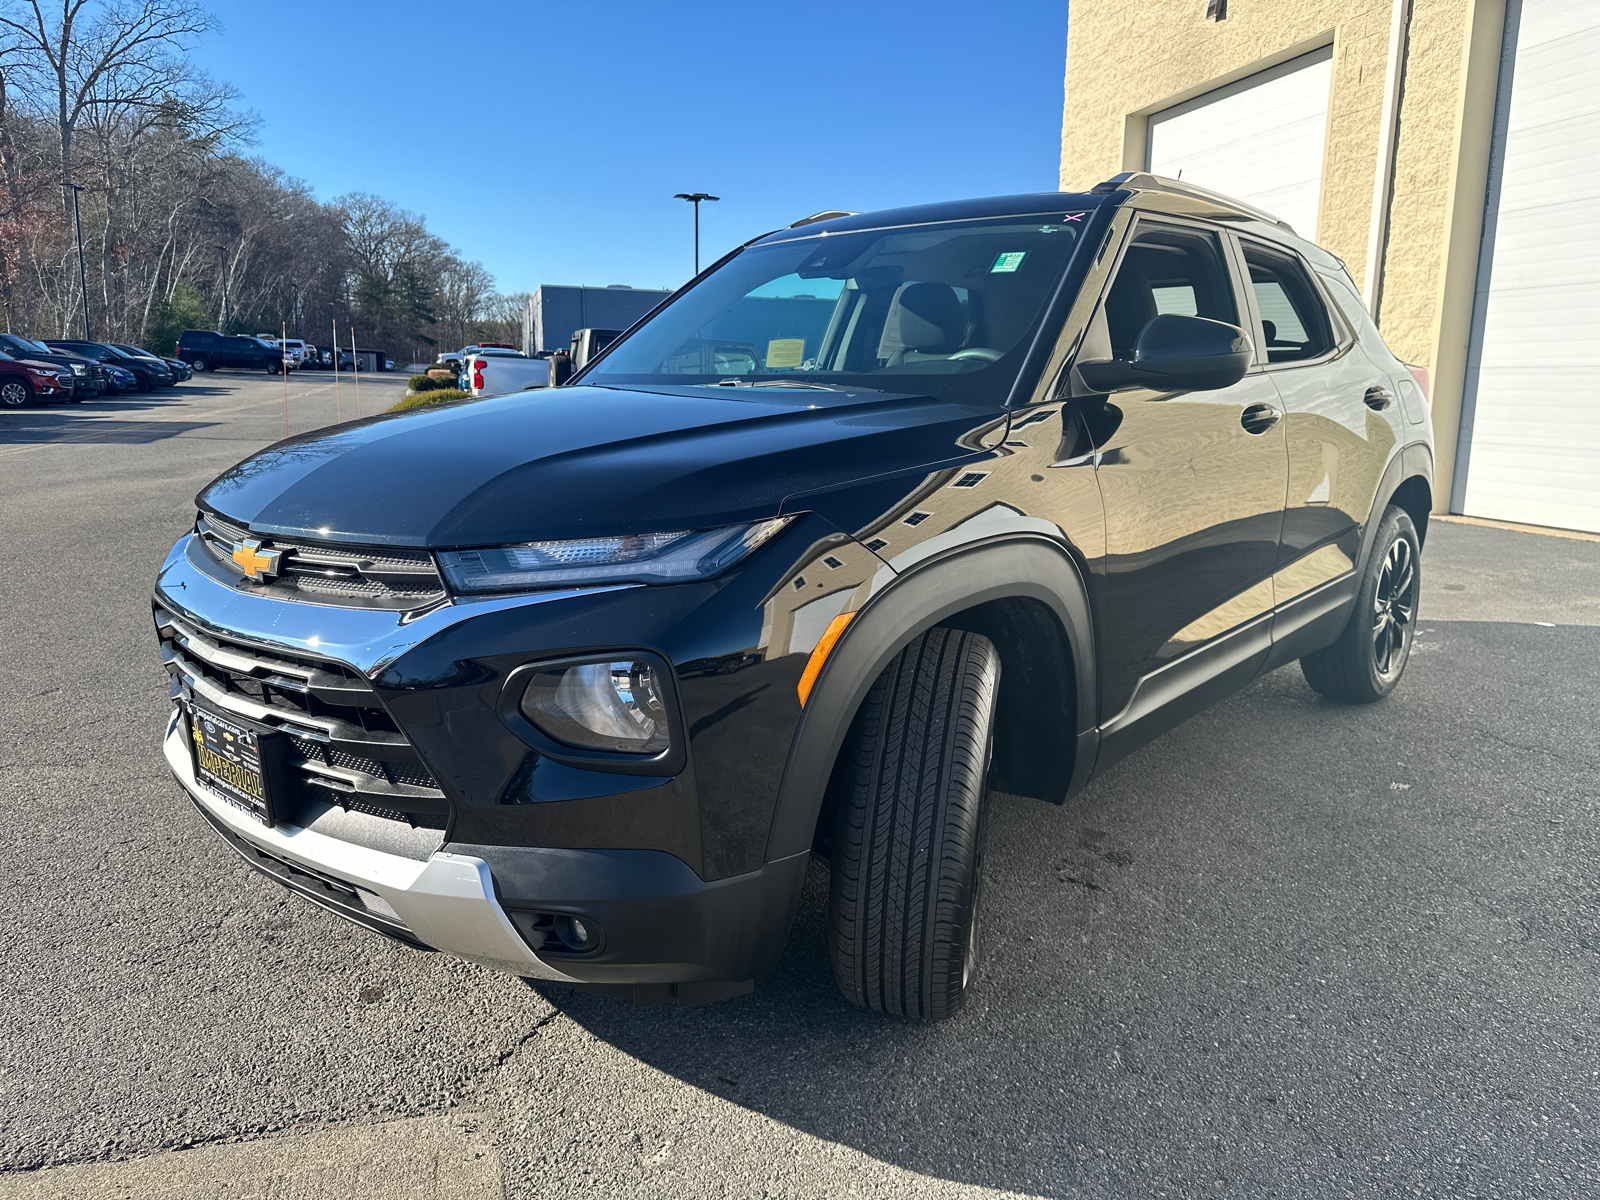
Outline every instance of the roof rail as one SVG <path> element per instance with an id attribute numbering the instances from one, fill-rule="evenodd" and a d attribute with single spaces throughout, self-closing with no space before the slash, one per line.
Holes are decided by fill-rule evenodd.
<path id="1" fill-rule="evenodd" d="M 842 217 L 860 215 L 856 212 L 848 210 L 823 210 L 792 223 L 788 228 L 794 228 L 821 221 Z"/>
<path id="2" fill-rule="evenodd" d="M 1178 180 L 1143 172 L 1121 172 L 1094 186 L 1091 191 L 1097 194 L 1104 194 L 1120 190 L 1158 191 L 1199 200 L 1230 210 L 1240 215 L 1274 225 L 1292 234 L 1296 232 L 1287 221 L 1256 207 L 1220 193 Z"/>

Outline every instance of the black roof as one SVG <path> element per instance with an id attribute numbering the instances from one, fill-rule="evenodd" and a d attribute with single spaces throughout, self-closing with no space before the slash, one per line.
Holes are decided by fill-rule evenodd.
<path id="1" fill-rule="evenodd" d="M 1133 200 L 1144 210 L 1223 221 L 1255 234 L 1291 244 L 1316 261 L 1338 263 L 1337 258 L 1299 235 L 1287 222 L 1257 207 L 1202 187 L 1144 172 L 1122 172 L 1098 184 L 1089 192 L 1050 192 L 992 196 L 827 217 L 812 217 L 759 238 L 756 242 L 779 241 L 792 237 L 958 220 L 1045 215 L 1120 205 Z"/>
<path id="2" fill-rule="evenodd" d="M 808 219 L 802 223 L 804 234 L 794 235 L 787 229 L 775 231 L 758 240 L 783 240 L 788 236 L 812 236 L 818 233 L 837 233 L 896 226 L 1013 216 L 1037 216 L 1093 209 L 1113 201 L 1107 196 L 1088 193 L 1048 192 L 981 197 L 850 214 L 819 221 Z"/>

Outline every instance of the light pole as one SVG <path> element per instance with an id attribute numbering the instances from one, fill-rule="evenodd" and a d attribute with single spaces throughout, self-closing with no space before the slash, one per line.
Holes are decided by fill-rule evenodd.
<path id="1" fill-rule="evenodd" d="M 222 245 L 218 245 L 219 257 L 220 314 L 219 321 L 219 331 L 226 332 L 228 310 L 227 303 L 226 248 Z"/>
<path id="2" fill-rule="evenodd" d="M 702 201 L 718 201 L 720 197 L 701 192 L 677 194 L 673 197 L 694 203 L 695 252 L 694 256 L 695 268 L 694 272 L 697 277 L 700 272 L 699 263 L 699 206 Z"/>
<path id="3" fill-rule="evenodd" d="M 84 190 L 81 186 L 70 183 L 66 185 L 72 192 L 74 222 L 76 231 L 77 250 L 80 268 L 80 285 L 82 296 L 85 341 L 91 341 L 92 337 L 87 299 L 86 275 L 81 232 L 81 221 L 79 215 L 78 193 Z"/>

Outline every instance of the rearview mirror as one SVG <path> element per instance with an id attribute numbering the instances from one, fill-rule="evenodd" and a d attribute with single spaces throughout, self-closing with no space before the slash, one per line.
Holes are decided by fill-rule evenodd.
<path id="1" fill-rule="evenodd" d="M 1111 392 L 1139 388 L 1167 391 L 1216 390 L 1238 383 L 1249 366 L 1253 349 L 1248 337 L 1236 326 L 1210 319 L 1164 313 L 1149 321 L 1139 333 L 1133 361 L 1118 359 L 1079 362 L 1076 368 L 1082 381 L 1095 392 Z"/>

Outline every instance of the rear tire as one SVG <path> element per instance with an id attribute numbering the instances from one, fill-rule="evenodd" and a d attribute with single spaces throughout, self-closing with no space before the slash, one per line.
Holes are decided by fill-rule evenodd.
<path id="1" fill-rule="evenodd" d="M 846 996 L 859 1006 L 931 1022 L 950 1016 L 962 1005 L 975 974 L 977 917 L 986 824 L 988 777 L 1001 660 L 992 643 L 981 635 L 939 627 L 925 632 L 904 649 L 874 683 L 848 734 L 830 789 L 834 822 L 830 904 L 830 955 L 836 980 Z"/>
<path id="2" fill-rule="evenodd" d="M 191 370 L 196 374 L 205 372 L 208 368 L 206 360 L 202 357 L 198 357 L 190 361 Z"/>
<path id="3" fill-rule="evenodd" d="M 1325 697 L 1351 703 L 1371 703 L 1386 697 L 1398 683 L 1408 661 L 1416 627 L 1420 581 L 1420 545 L 1412 519 L 1402 509 L 1390 505 L 1383 514 L 1358 591 L 1355 608 L 1345 629 L 1334 643 L 1299 660 L 1308 685 Z"/>

